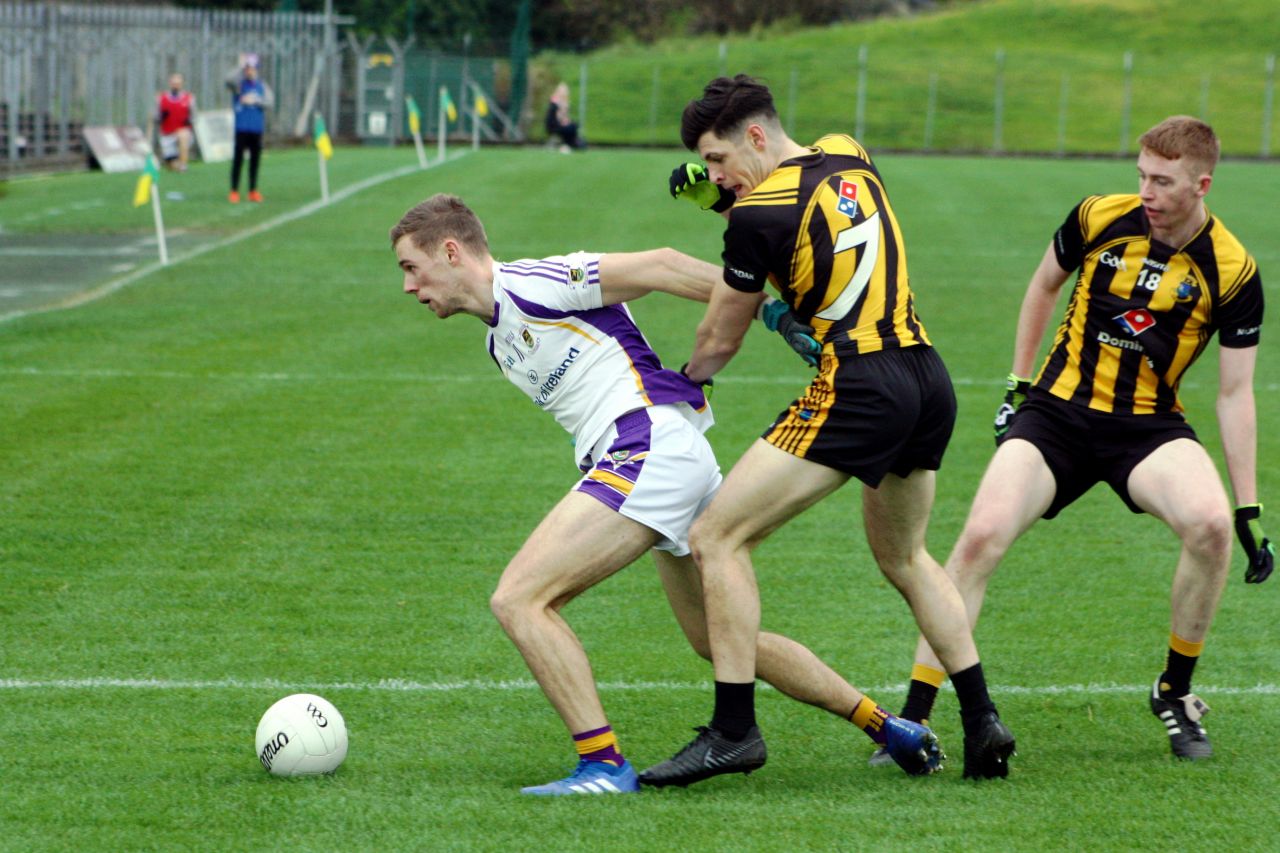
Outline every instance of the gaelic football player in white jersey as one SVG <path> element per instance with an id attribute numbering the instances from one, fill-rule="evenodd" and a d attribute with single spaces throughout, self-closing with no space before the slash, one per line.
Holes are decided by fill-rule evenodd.
<path id="1" fill-rule="evenodd" d="M 574 597 L 651 551 L 678 622 L 697 653 L 709 657 L 700 577 L 687 545 L 689 527 L 721 483 L 719 468 L 703 433 L 713 422 L 703 386 L 662 365 L 623 304 L 657 290 L 705 303 L 721 274 L 720 268 L 669 249 L 617 254 L 580 253 L 503 264 L 492 259 L 482 223 L 460 199 L 442 193 L 410 209 L 389 233 L 403 276 L 403 289 L 442 318 L 467 313 L 486 322 L 488 354 L 511 382 L 571 433 L 581 479 L 544 519 L 507 566 L 491 599 L 492 610 L 572 735 L 580 761 L 569 777 L 522 790 L 540 796 L 637 792 L 638 776 L 623 756 L 600 701 L 583 647 L 558 611 Z M 785 694 L 848 718 L 865 698 L 803 646 L 778 634 L 759 634 L 758 674 Z M 936 741 L 926 727 L 891 717 L 881 724 L 890 731 L 891 753 L 908 774 L 928 773 L 940 766 Z M 761 311 L 776 311 L 769 321 L 799 351 L 807 351 L 812 341 L 798 339 L 810 330 L 762 299 Z"/>

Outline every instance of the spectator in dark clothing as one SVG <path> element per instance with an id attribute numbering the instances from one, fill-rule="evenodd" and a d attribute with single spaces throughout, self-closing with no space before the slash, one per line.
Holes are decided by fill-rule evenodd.
<path id="1" fill-rule="evenodd" d="M 551 95 L 546 114 L 545 127 L 550 138 L 559 137 L 561 141 L 560 150 L 565 153 L 575 149 L 583 151 L 586 147 L 586 141 L 579 132 L 578 124 L 570 121 L 569 100 L 569 89 L 566 83 L 560 82 Z"/>

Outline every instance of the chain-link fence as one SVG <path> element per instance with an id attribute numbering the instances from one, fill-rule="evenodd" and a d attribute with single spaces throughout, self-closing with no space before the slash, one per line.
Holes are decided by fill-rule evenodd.
<path id="1" fill-rule="evenodd" d="M 461 114 L 458 121 L 446 124 L 446 132 L 486 140 L 522 140 L 518 118 L 509 115 L 523 100 L 524 72 L 513 73 L 511 58 L 446 54 L 415 47 L 412 40 L 355 35 L 349 18 L 292 12 L 267 13 L 104 5 L 6 3 L 0 0 L 0 174 L 79 166 L 88 160 L 82 129 L 96 125 L 146 128 L 156 109 L 156 96 L 172 72 L 183 73 L 200 110 L 225 109 L 231 105 L 226 83 L 244 53 L 258 54 L 261 78 L 272 88 L 276 102 L 268 117 L 269 138 L 308 138 L 312 112 L 322 112 L 334 134 L 367 142 L 393 143 L 407 139 L 405 95 L 413 95 L 423 112 L 422 132 L 429 139 L 438 134 L 439 87 L 446 87 Z"/>
<path id="2" fill-rule="evenodd" d="M 808 142 L 825 132 L 849 132 L 876 149 L 988 153 L 1125 154 L 1134 152 L 1138 135 L 1170 114 L 1191 114 L 1209 121 L 1221 137 L 1224 154 L 1271 157 L 1279 141 L 1274 139 L 1275 54 L 1239 53 L 1200 62 L 1170 63 L 1165 55 L 1139 49 L 1086 55 L 1054 54 L 1051 46 L 990 51 L 970 46 L 844 44 L 830 57 L 805 57 L 802 51 L 768 53 L 749 45 L 721 43 L 718 51 L 616 51 L 604 59 L 559 54 L 543 57 L 538 71 L 551 80 L 563 80 L 572 86 L 576 117 L 593 143 L 678 145 L 681 110 L 713 76 L 744 71 L 764 80 L 772 89 L 781 120 L 798 141 Z"/>
<path id="3" fill-rule="evenodd" d="M 155 109 L 155 98 L 171 72 L 183 73 L 201 109 L 222 109 L 231 105 L 225 81 L 236 72 L 240 55 L 257 53 L 261 75 L 277 95 L 268 132 L 273 136 L 291 135 L 308 109 L 336 110 L 341 86 L 341 69 L 335 31 L 350 20 L 302 13 L 254 13 L 130 6 L 16 3 L 0 5 L 0 161 L 5 171 L 56 166 L 85 159 L 82 129 L 92 125 L 145 126 Z"/>

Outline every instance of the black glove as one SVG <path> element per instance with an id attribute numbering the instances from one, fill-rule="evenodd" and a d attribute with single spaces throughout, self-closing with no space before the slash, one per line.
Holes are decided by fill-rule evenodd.
<path id="1" fill-rule="evenodd" d="M 706 168 L 703 164 L 690 162 L 682 164 L 674 169 L 669 180 L 669 191 L 673 198 L 684 198 L 698 205 L 701 209 L 723 212 L 731 208 L 736 200 L 736 196 L 730 191 L 710 181 Z"/>
<path id="2" fill-rule="evenodd" d="M 714 391 L 714 381 L 713 377 L 707 377 L 704 381 L 694 383 L 702 388 L 705 399 L 709 402 Z M 680 367 L 679 373 L 687 379 L 689 379 L 687 372 L 688 362 Z M 689 381 L 694 382 L 694 381 L 690 379 Z"/>
<path id="3" fill-rule="evenodd" d="M 1030 385 L 1030 380 L 1022 378 L 1010 373 L 1006 379 L 1007 390 L 1003 403 L 998 407 L 994 421 L 994 436 L 997 446 L 1009 430 L 1013 416 L 1021 405 L 1025 402 Z"/>
<path id="4" fill-rule="evenodd" d="M 1236 533 L 1244 549 L 1248 559 L 1245 577 L 1245 583 L 1261 583 L 1269 577 L 1274 569 L 1275 547 L 1271 540 L 1265 536 L 1260 521 L 1263 506 L 1259 503 L 1236 507 L 1234 516 Z"/>
<path id="5" fill-rule="evenodd" d="M 815 328 L 800 321 L 791 311 L 784 301 L 773 299 L 763 301 L 759 312 L 760 318 L 768 329 L 781 335 L 792 349 L 811 367 L 818 366 L 822 345 L 814 338 Z"/>

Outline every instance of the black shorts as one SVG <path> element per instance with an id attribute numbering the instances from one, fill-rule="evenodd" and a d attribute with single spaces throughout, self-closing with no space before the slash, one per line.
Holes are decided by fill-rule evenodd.
<path id="1" fill-rule="evenodd" d="M 956 398 L 945 366 L 933 347 L 918 345 L 866 354 L 839 356 L 824 352 L 819 372 L 803 396 L 782 413 L 762 437 L 773 445 L 792 454 L 854 476 L 872 488 L 877 487 L 887 472 L 904 478 L 916 469 L 938 470 L 956 419 Z"/>
<path id="2" fill-rule="evenodd" d="M 1056 494 L 1043 518 L 1051 519 L 1100 481 L 1105 481 L 1135 514 L 1144 512 L 1130 497 L 1127 485 L 1130 474 L 1138 464 L 1160 446 L 1179 438 L 1199 439 L 1180 413 L 1164 413 L 1137 415 L 1104 413 L 1063 400 L 1038 389 L 1032 389 L 1023 405 L 1019 407 L 1003 440 L 1018 438 L 1029 441 L 1040 451 L 1056 481 Z"/>

